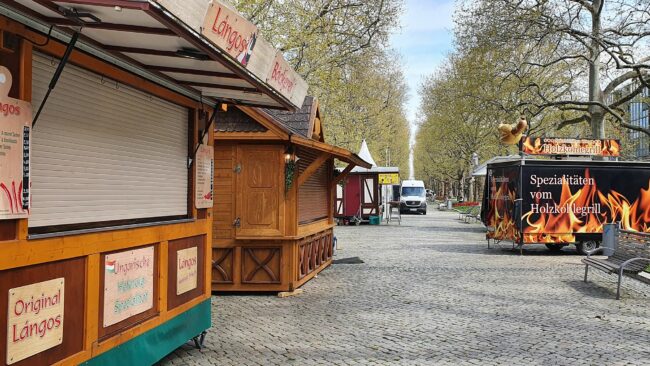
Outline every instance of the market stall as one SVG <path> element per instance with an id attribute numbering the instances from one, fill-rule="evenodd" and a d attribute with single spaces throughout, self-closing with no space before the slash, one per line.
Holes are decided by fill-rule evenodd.
<path id="1" fill-rule="evenodd" d="M 212 289 L 218 291 L 289 291 L 298 288 L 330 264 L 332 256 L 333 225 L 332 206 L 333 190 L 337 180 L 333 175 L 335 158 L 348 163 L 347 172 L 357 165 L 370 166 L 352 152 L 325 143 L 321 117 L 317 100 L 307 96 L 301 109 L 294 113 L 275 110 L 241 107 L 218 113 L 215 135 L 215 197 L 221 204 L 215 208 L 215 217 L 213 229 L 213 270 Z"/>
<path id="2" fill-rule="evenodd" d="M 259 58 L 251 46 L 237 54 L 229 53 L 221 36 L 211 28 L 201 29 L 200 24 L 213 24 L 227 13 L 231 29 L 243 26 L 265 46 L 254 27 L 222 3 L 202 1 L 142 1 L 19 1 L 0 3 L 0 303 L 0 344 L 0 365 L 86 364 L 91 365 L 150 365 L 210 327 L 213 179 L 213 133 L 210 127 L 225 104 L 254 105 L 292 109 L 303 103 L 305 84 L 292 70 L 286 73 L 296 87 L 289 91 L 272 79 L 271 70 L 287 64 L 267 49 Z"/>
<path id="3" fill-rule="evenodd" d="M 335 216 L 339 221 L 359 223 L 363 221 L 370 221 L 371 216 L 381 218 L 385 211 L 384 207 L 389 207 L 389 202 L 399 200 L 392 187 L 400 185 L 399 167 L 385 167 L 377 166 L 369 151 L 366 141 L 363 140 L 358 156 L 371 163 L 371 167 L 356 167 L 336 186 Z"/>

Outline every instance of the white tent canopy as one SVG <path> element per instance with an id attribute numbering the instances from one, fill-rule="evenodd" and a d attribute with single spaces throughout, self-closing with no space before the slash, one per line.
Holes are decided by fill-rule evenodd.
<path id="1" fill-rule="evenodd" d="M 362 158 L 364 160 L 369 163 L 374 167 L 378 166 L 377 165 L 372 156 L 369 150 L 365 138 L 362 142 L 360 150 L 358 154 L 358 156 Z"/>

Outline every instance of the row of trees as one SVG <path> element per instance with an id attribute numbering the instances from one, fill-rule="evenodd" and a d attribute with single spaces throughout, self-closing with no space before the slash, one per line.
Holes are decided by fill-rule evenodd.
<path id="1" fill-rule="evenodd" d="M 461 2 L 456 11 L 455 48 L 444 67 L 424 82 L 421 88 L 422 99 L 420 128 L 415 149 L 416 174 L 431 180 L 446 181 L 460 187 L 467 186 L 472 154 L 477 153 L 483 162 L 491 157 L 516 152 L 511 148 L 503 147 L 497 141 L 496 128 L 499 123 L 513 123 L 523 113 L 530 123 L 529 134 L 538 135 L 605 138 L 610 137 L 621 138 L 630 151 L 635 141 L 627 141 L 630 129 L 650 135 L 650 127 L 630 124 L 625 108 L 650 82 L 650 1 L 626 0 L 467 0 Z"/>
<path id="2" fill-rule="evenodd" d="M 357 151 L 362 139 L 366 139 L 377 163 L 398 166 L 404 171 L 408 170 L 409 140 L 409 127 L 405 111 L 407 90 L 398 57 L 389 49 L 388 42 L 390 33 L 396 29 L 402 9 L 401 1 L 369 0 L 315 0 L 311 1 L 293 0 L 241 0 L 234 2 L 237 8 L 260 27 L 265 38 L 284 53 L 288 60 L 310 85 L 309 93 L 319 98 L 324 116 L 326 140 L 330 143 Z"/>

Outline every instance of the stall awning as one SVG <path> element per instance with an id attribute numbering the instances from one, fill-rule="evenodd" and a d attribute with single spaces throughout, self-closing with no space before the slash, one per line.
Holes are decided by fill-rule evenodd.
<path id="1" fill-rule="evenodd" d="M 212 98 L 217 101 L 235 104 L 293 110 L 302 104 L 307 88 L 306 83 L 291 69 L 278 51 L 273 49 L 256 34 L 247 35 L 252 41 L 242 57 L 238 57 L 225 46 L 219 44 L 220 34 L 211 34 L 201 25 L 222 19 L 224 12 L 230 11 L 229 21 L 237 16 L 239 21 L 226 25 L 232 35 L 241 25 L 254 27 L 232 9 L 218 1 L 195 0 L 173 1 L 157 0 L 74 0 L 62 1 L 40 0 L 16 0 L 0 3 L 0 13 L 44 34 L 48 33 L 53 25 L 52 37 L 66 43 L 75 29 L 81 28 L 81 36 L 76 48 L 194 99 Z M 242 41 L 236 45 L 249 44 Z"/>
<path id="2" fill-rule="evenodd" d="M 364 160 L 356 154 L 346 149 L 337 147 L 329 144 L 302 137 L 296 135 L 292 135 L 289 141 L 299 146 L 303 146 L 312 149 L 328 153 L 340 160 L 351 164 L 365 168 L 370 168 L 373 166 Z"/>

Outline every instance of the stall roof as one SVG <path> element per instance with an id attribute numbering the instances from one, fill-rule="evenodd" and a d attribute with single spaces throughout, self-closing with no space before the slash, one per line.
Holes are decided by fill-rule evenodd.
<path id="1" fill-rule="evenodd" d="M 488 164 L 490 164 L 507 161 L 521 160 L 521 155 L 509 155 L 507 156 L 497 156 L 492 158 L 481 164 L 472 172 L 472 176 L 487 176 L 487 168 Z"/>
<path id="2" fill-rule="evenodd" d="M 312 138 L 315 118 L 318 110 L 318 103 L 316 98 L 307 95 L 301 108 L 294 112 L 266 109 L 265 112 L 271 115 L 276 119 L 282 122 L 289 130 L 306 138 Z"/>
<path id="3" fill-rule="evenodd" d="M 76 48 L 196 100 L 213 101 L 271 108 L 295 109 L 302 104 L 306 91 L 306 83 L 291 69 L 286 72 L 292 79 L 280 86 L 267 74 L 276 64 L 286 68 L 286 61 L 262 39 L 257 36 L 260 52 L 255 53 L 257 47 L 252 49 L 249 64 L 245 65 L 216 44 L 214 40 L 202 34 L 202 26 L 208 17 L 208 8 L 223 5 L 219 1 L 195 0 L 174 1 L 168 0 L 72 0 L 61 1 L 48 0 L 7 0 L 0 3 L 0 14 L 24 24 L 46 36 L 52 28 L 52 37 L 68 44 L 74 30 L 81 26 L 81 36 Z M 248 21 L 242 18 L 234 26 Z M 292 86 L 289 91 L 282 89 L 287 85 Z"/>
<path id="4" fill-rule="evenodd" d="M 331 145 L 322 141 L 322 132 L 319 139 L 315 139 L 311 130 L 316 122 L 308 120 L 314 119 L 317 114 L 310 111 L 317 108 L 318 104 L 315 98 L 307 97 L 301 109 L 295 113 L 297 117 L 288 118 L 287 113 L 278 113 L 274 110 L 241 106 L 228 111 L 227 115 L 218 118 L 215 127 L 215 139 L 226 138 L 239 133 L 238 138 L 251 139 L 261 138 L 264 133 L 273 133 L 276 139 L 290 142 L 298 146 L 302 146 L 311 149 L 328 153 L 340 160 L 358 167 L 370 168 L 371 164 L 349 150 Z M 308 128 L 298 128 L 295 126 L 312 126 Z M 285 118 L 277 117 L 279 114 Z"/>
<path id="5" fill-rule="evenodd" d="M 355 173 L 400 173 L 399 167 L 381 167 L 373 166 L 369 168 L 365 168 L 360 166 L 357 166 L 350 172 Z"/>

